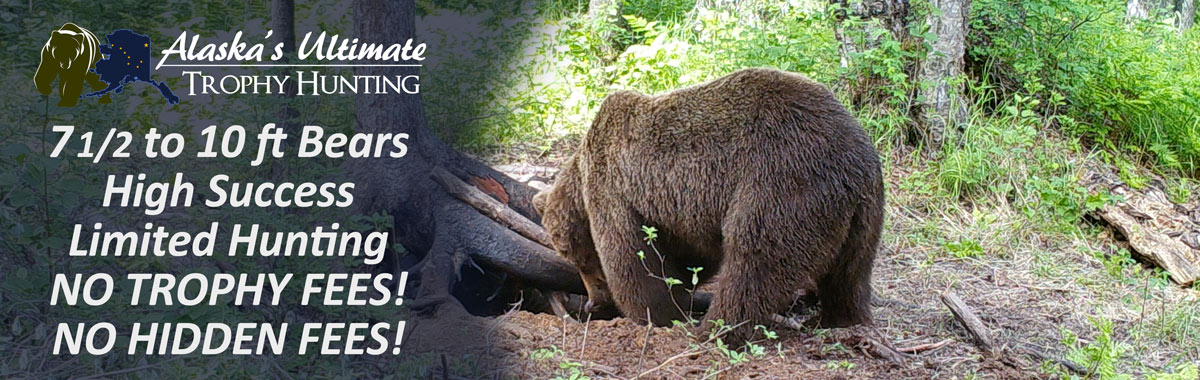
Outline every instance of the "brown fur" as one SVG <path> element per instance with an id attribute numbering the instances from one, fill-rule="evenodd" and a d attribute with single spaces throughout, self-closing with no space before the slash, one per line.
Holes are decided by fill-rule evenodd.
<path id="1" fill-rule="evenodd" d="M 703 281 L 720 272 L 706 319 L 741 325 L 730 334 L 730 342 L 749 338 L 754 325 L 769 323 L 771 314 L 785 310 L 797 289 L 815 289 L 821 305 L 819 324 L 831 327 L 870 323 L 871 272 L 882 225 L 884 196 L 878 154 L 858 123 L 825 87 L 802 76 L 769 69 L 749 69 L 703 84 L 652 97 L 628 91 L 612 93 L 603 103 L 578 152 L 565 165 L 555 185 L 534 199 L 557 251 L 579 268 L 593 303 L 602 306 L 613 302 L 626 317 L 662 325 L 685 318 L 679 309 L 687 310 L 688 294 L 679 285 L 672 296 L 663 281 L 648 274 L 673 277 L 687 282 L 692 278 L 686 267 L 703 267 Z M 664 266 L 643 239 L 642 225 L 658 227 L 660 238 L 655 244 L 663 255 Z M 639 250 L 647 253 L 644 262 L 637 257 Z"/>

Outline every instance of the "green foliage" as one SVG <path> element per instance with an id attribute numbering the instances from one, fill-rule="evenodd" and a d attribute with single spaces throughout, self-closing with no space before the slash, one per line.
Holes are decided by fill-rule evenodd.
<path id="1" fill-rule="evenodd" d="M 1197 364 L 1193 363 L 1179 366 L 1176 373 L 1155 373 L 1147 375 L 1147 379 L 1152 380 L 1195 380 L 1200 378 L 1200 372 L 1197 368 Z"/>
<path id="2" fill-rule="evenodd" d="M 1047 106 L 1049 112 L 1060 112 L 1073 118 L 1062 125 L 1071 132 L 1092 139 L 1100 146 L 1124 150 L 1151 157 L 1163 167 L 1196 173 L 1200 168 L 1200 35 L 1195 31 L 1181 35 L 1168 23 L 1151 20 L 1129 25 L 1124 20 L 1124 2 L 1093 0 L 1086 1 L 1046 0 L 1020 1 L 981 0 L 972 3 L 970 55 L 994 82 L 1006 83 L 1006 92 L 1029 94 L 1039 98 L 1060 97 L 1067 100 L 1063 110 Z"/>
<path id="3" fill-rule="evenodd" d="M 953 256 L 959 258 L 967 258 L 981 256 L 984 254 L 982 246 L 978 242 L 971 240 L 961 240 L 959 241 L 947 242 L 942 246 Z"/>
<path id="4" fill-rule="evenodd" d="M 1094 339 L 1084 344 L 1076 334 L 1066 330 L 1062 330 L 1062 343 L 1068 347 L 1067 359 L 1088 370 L 1091 377 L 1108 380 L 1130 379 L 1135 378 L 1127 372 L 1131 369 L 1121 363 L 1121 359 L 1131 351 L 1131 347 L 1127 344 L 1115 340 L 1113 336 L 1114 325 L 1111 320 L 1101 317 L 1088 317 L 1096 331 Z M 1197 379 L 1197 366 L 1193 363 L 1188 363 L 1177 367 L 1174 372 L 1153 372 L 1146 375 L 1148 379 Z"/>
<path id="5" fill-rule="evenodd" d="M 446 55 L 437 72 L 423 72 L 425 99 L 431 123 L 440 134 L 468 150 L 481 151 L 517 146 L 547 151 L 553 142 L 583 133 L 604 97 L 615 89 L 631 89 L 654 94 L 713 79 L 740 67 L 773 67 L 805 74 L 825 83 L 838 77 L 837 45 L 823 5 L 791 6 L 763 3 L 760 12 L 779 21 L 748 27 L 724 10 L 692 11 L 692 1 L 629 1 L 624 8 L 624 17 L 630 28 L 627 32 L 586 16 L 586 8 L 552 3 L 536 14 L 523 14 L 508 20 L 504 28 L 490 28 L 471 41 L 441 41 L 445 44 L 468 46 L 460 51 L 434 53 Z M 615 55 L 608 54 L 613 42 L 603 38 L 612 31 L 626 47 Z"/>
<path id="6" fill-rule="evenodd" d="M 1131 280 L 1126 274 L 1126 270 L 1137 271 L 1141 269 L 1136 261 L 1133 259 L 1128 250 L 1121 248 L 1110 254 L 1106 254 L 1103 252 L 1096 250 L 1091 251 L 1092 256 L 1098 260 L 1104 267 L 1106 274 L 1115 279 L 1127 282 Z"/>
<path id="7" fill-rule="evenodd" d="M 663 281 L 666 286 L 669 292 L 676 286 L 684 284 L 682 280 L 663 274 L 656 274 L 646 262 L 646 252 L 641 250 L 636 253 L 643 267 L 646 271 L 648 276 Z M 644 235 L 643 239 L 654 253 L 658 260 L 657 267 L 662 268 L 665 266 L 665 257 L 654 243 L 658 239 L 657 228 L 649 226 L 642 226 L 641 229 Z M 691 310 L 684 310 L 673 297 L 672 302 L 674 303 L 677 310 L 687 318 L 686 322 L 674 321 L 681 324 L 694 325 L 700 322 L 692 318 L 691 314 Z M 685 289 L 689 294 L 694 297 L 695 287 L 698 283 L 698 274 L 702 268 L 688 268 L 693 273 L 692 280 L 692 286 Z"/>
<path id="8" fill-rule="evenodd" d="M 658 236 L 657 232 L 657 228 L 649 226 L 642 226 L 641 228 L 644 235 L 643 240 L 651 243 L 657 240 Z"/>
<path id="9" fill-rule="evenodd" d="M 853 370 L 856 366 L 854 363 L 847 360 L 839 360 L 837 361 L 830 361 L 825 364 L 825 368 L 831 369 L 846 370 Z"/>
<path id="10" fill-rule="evenodd" d="M 1082 345 L 1077 336 L 1069 331 L 1062 331 L 1062 343 L 1070 349 L 1066 357 L 1073 362 L 1095 373 L 1100 379 L 1126 379 L 1130 376 L 1118 372 L 1119 368 L 1118 360 L 1128 352 L 1129 348 L 1127 344 L 1116 341 L 1112 338 L 1113 326 L 1113 321 L 1100 317 L 1089 317 L 1090 321 L 1097 330 L 1097 336 L 1090 342 Z"/>
<path id="11" fill-rule="evenodd" d="M 1192 196 L 1194 190 L 1187 178 L 1182 178 L 1170 182 L 1166 190 L 1170 201 L 1180 204 L 1184 204 L 1188 202 Z"/>
<path id="12" fill-rule="evenodd" d="M 761 343 L 765 341 L 778 341 L 779 335 L 761 324 L 753 327 L 757 339 L 751 339 L 745 342 L 745 346 L 741 348 L 727 346 L 722 338 L 739 325 L 729 325 L 723 320 L 710 321 L 711 326 L 704 341 L 695 346 L 708 346 L 725 359 L 728 365 L 737 365 L 745 363 L 752 359 L 765 356 L 767 350 Z M 638 251 L 636 254 L 646 271 L 646 275 L 664 282 L 669 292 L 676 286 L 683 285 L 681 280 L 658 274 L 647 264 L 645 251 Z M 658 259 L 657 266 L 661 268 L 665 265 L 665 258 L 654 243 L 659 237 L 657 228 L 649 226 L 642 226 L 643 239 Z M 684 310 L 672 296 L 672 301 L 678 311 L 686 317 L 686 321 L 672 321 L 674 327 L 686 329 L 700 325 L 701 321 L 692 317 L 692 310 Z M 692 273 L 691 284 L 686 290 L 691 296 L 695 296 L 695 288 L 699 283 L 699 275 L 704 268 L 698 267 L 690 267 L 686 269 Z M 716 372 L 721 363 L 715 361 L 708 370 L 711 374 Z M 684 330 L 688 336 L 694 338 L 699 338 L 691 330 Z M 781 346 L 777 345 L 776 350 L 782 355 Z M 692 347 L 693 350 L 699 350 L 699 347 Z"/>
<path id="13" fill-rule="evenodd" d="M 1169 305 L 1164 304 L 1154 305 L 1146 305 L 1146 308 L 1158 309 L 1159 314 L 1155 320 L 1143 326 L 1146 336 L 1156 341 L 1178 343 L 1196 342 L 1200 337 L 1200 300 L 1193 296 Z M 1168 280 L 1162 282 L 1166 286 L 1175 286 Z"/>
<path id="14" fill-rule="evenodd" d="M 774 332 L 761 325 L 755 325 L 754 332 L 761 332 L 763 338 L 749 340 L 745 343 L 745 347 L 740 349 L 734 348 L 730 348 L 720 337 L 732 330 L 733 326 L 728 325 L 722 320 L 713 321 L 714 329 L 709 332 L 709 340 L 713 341 L 715 351 L 726 359 L 729 365 L 736 365 L 748 362 L 752 359 L 766 356 L 766 348 L 760 344 L 765 339 L 769 341 L 778 339 L 778 335 Z"/>
<path id="15" fill-rule="evenodd" d="M 530 353 L 530 358 L 536 362 L 544 362 L 559 358 L 555 375 L 552 379 L 557 380 L 587 380 L 591 378 L 584 374 L 585 367 L 583 363 L 567 358 L 562 350 L 556 346 L 552 346 L 548 348 L 540 348 L 535 350 Z"/>
<path id="16" fill-rule="evenodd" d="M 653 20 L 672 22 L 681 22 L 694 7 L 696 2 L 695 0 L 626 0 L 624 5 L 625 9 L 632 10 L 643 17 Z"/>
<path id="17" fill-rule="evenodd" d="M 911 95 L 916 88 L 930 84 L 915 82 L 911 76 L 916 62 L 924 58 L 936 36 L 928 32 L 928 27 L 921 20 L 928 11 L 928 2 L 918 1 L 913 3 L 908 17 L 907 32 L 911 38 L 900 40 L 906 36 L 896 36 L 876 18 L 861 19 L 857 17 L 846 17 L 840 22 L 841 38 L 853 42 L 854 46 L 862 51 L 846 51 L 847 55 L 839 68 L 840 78 L 848 81 L 847 85 L 861 98 L 880 99 L 891 108 L 899 111 L 903 118 L 910 122 L 906 114 L 915 99 Z M 826 14 L 830 19 L 837 15 L 853 13 L 848 9 L 843 9 L 837 2 L 831 2 Z"/>

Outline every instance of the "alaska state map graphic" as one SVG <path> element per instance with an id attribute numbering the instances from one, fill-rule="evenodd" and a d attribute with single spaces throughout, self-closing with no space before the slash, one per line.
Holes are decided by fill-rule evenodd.
<path id="1" fill-rule="evenodd" d="M 173 94 L 166 84 L 152 79 L 150 74 L 151 60 L 150 37 L 127 30 L 118 30 L 106 35 L 108 44 L 100 46 L 100 52 L 104 55 L 102 59 L 96 62 L 94 72 L 100 76 L 100 80 L 108 85 L 105 89 L 84 95 L 90 97 L 98 97 L 110 93 L 121 93 L 127 84 L 138 82 L 148 83 L 158 89 L 162 96 L 172 105 L 179 103 L 179 97 Z"/>

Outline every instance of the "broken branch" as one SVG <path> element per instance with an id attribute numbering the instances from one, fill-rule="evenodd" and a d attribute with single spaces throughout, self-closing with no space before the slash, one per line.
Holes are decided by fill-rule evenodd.
<path id="1" fill-rule="evenodd" d="M 866 347 L 870 352 L 867 354 L 887 360 L 895 364 L 903 364 L 905 361 L 903 353 L 897 350 L 887 343 L 888 339 L 881 333 L 873 327 L 869 326 L 865 326 L 865 333 L 860 328 L 858 336 L 861 340 L 866 343 Z M 774 314 L 770 317 L 774 322 L 790 329 L 798 331 L 802 331 L 807 330 L 805 326 L 794 318 L 778 314 Z"/>
<path id="2" fill-rule="evenodd" d="M 995 346 L 988 329 L 979 318 L 958 296 L 948 291 L 941 296 L 943 303 L 947 305 L 955 318 L 967 331 L 973 339 L 975 344 L 986 354 L 990 354 L 994 353 Z"/>
<path id="3" fill-rule="evenodd" d="M 911 354 L 925 351 L 932 350 L 945 346 L 947 344 L 951 343 L 954 339 L 946 339 L 941 341 L 932 343 L 921 344 L 909 347 L 897 348 L 897 351 Z"/>
<path id="4" fill-rule="evenodd" d="M 805 330 L 803 324 L 793 318 L 778 314 L 773 314 L 771 317 L 774 322 L 783 326 L 797 331 L 801 331 Z"/>
<path id="5" fill-rule="evenodd" d="M 567 311 L 565 304 L 564 296 L 562 292 L 552 291 L 548 300 L 553 313 L 561 319 L 574 321 Z"/>
<path id="6" fill-rule="evenodd" d="M 993 354 L 996 347 L 990 336 L 990 332 L 975 314 L 957 295 L 948 292 L 942 295 L 943 302 L 950 308 L 956 319 L 974 338 L 977 345 L 987 354 Z M 1040 360 L 1053 362 L 1060 365 L 1074 373 L 1087 376 L 1091 374 L 1087 370 L 1072 362 L 1054 357 L 1030 345 L 1023 345 L 1016 348 L 1021 352 Z"/>
<path id="7" fill-rule="evenodd" d="M 1028 355 L 1042 361 L 1048 361 L 1056 363 L 1073 372 L 1079 375 L 1087 376 L 1091 375 L 1090 371 L 1079 365 L 1070 361 L 1058 358 L 1045 353 L 1041 350 L 1028 345 L 1026 345 L 1019 348 Z"/>

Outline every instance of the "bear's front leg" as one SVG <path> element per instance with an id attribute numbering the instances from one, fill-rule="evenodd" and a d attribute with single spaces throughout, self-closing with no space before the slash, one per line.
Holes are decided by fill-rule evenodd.
<path id="1" fill-rule="evenodd" d="M 628 207 L 600 211 L 592 216 L 592 232 L 603 270 L 615 304 L 624 316 L 640 323 L 645 323 L 648 316 L 650 322 L 659 326 L 666 326 L 677 320 L 686 321 L 684 311 L 686 306 L 675 300 L 686 300 L 687 295 L 682 285 L 670 285 L 664 280 L 667 276 L 678 275 L 669 270 L 664 274 L 664 263 L 643 239 L 641 229 L 642 223 Z M 676 293 L 676 297 L 672 298 L 672 292 Z M 644 253 L 639 257 L 638 252 Z"/>
<path id="2" fill-rule="evenodd" d="M 59 68 L 53 58 L 47 59 L 48 54 L 43 54 L 42 61 L 38 67 L 34 78 L 35 86 L 38 92 L 43 95 L 50 95 L 53 89 L 52 82 L 59 72 Z"/>
<path id="3" fill-rule="evenodd" d="M 83 91 L 83 82 L 82 78 L 78 78 L 78 80 L 71 80 L 64 75 L 59 78 L 60 82 L 60 100 L 57 106 L 64 107 L 72 107 L 76 105 Z"/>

